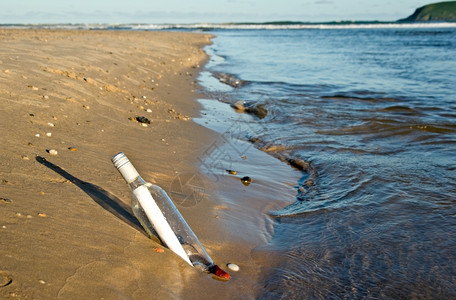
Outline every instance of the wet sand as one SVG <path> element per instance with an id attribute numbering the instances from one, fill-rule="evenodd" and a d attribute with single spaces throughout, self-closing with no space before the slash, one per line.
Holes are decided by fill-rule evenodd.
<path id="1" fill-rule="evenodd" d="M 265 214 L 267 210 L 283 206 L 294 197 L 292 185 L 299 176 L 271 180 L 271 176 L 260 177 L 269 169 L 283 168 L 289 170 L 287 166 L 252 148 L 235 162 L 225 160 L 220 166 L 228 163 L 255 179 L 251 186 L 244 187 L 237 176 L 225 174 L 221 167 L 202 174 L 199 165 L 212 155 L 207 151 L 215 144 L 232 152 L 225 137 L 193 121 L 203 107 L 195 99 L 203 97 L 197 93 L 197 75 L 208 58 L 201 48 L 210 42 L 210 36 L 202 34 L 154 32 L 15 30 L 0 30 L 0 114 L 1 119 L 0 180 L 0 299 L 173 299 L 254 298 L 261 288 L 258 284 L 272 266 L 271 254 L 261 252 L 261 246 L 268 242 L 273 231 L 272 222 Z M 131 213 L 129 188 L 112 165 L 110 158 L 120 151 L 126 153 L 143 178 L 159 185 L 177 198 L 178 207 L 215 262 L 226 269 L 225 264 L 232 261 L 240 266 L 240 272 L 230 272 L 233 278 L 227 282 L 219 281 L 192 268 L 154 239 L 149 239 Z M 146 117 L 151 124 L 137 122 Z M 199 179 L 193 185 L 188 178 Z M 157 248 L 164 248 L 164 253 L 156 252 Z M 212 171 L 221 175 L 214 179 Z M 199 196 L 192 195 L 196 187 Z"/>

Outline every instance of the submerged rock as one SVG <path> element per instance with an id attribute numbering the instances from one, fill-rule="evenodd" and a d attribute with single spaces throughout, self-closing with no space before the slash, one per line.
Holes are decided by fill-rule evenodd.
<path id="1" fill-rule="evenodd" d="M 240 100 L 231 105 L 237 112 L 245 112 L 254 115 L 260 119 L 262 119 L 266 117 L 268 113 L 268 111 L 265 106 L 264 104 L 248 103 L 244 101 Z"/>
<path id="2" fill-rule="evenodd" d="M 244 81 L 241 80 L 235 77 L 234 75 L 225 73 L 216 72 L 212 75 L 216 78 L 222 83 L 226 84 L 234 88 L 238 88 L 242 86 L 244 82 Z"/>
<path id="3" fill-rule="evenodd" d="M 267 116 L 268 112 L 268 110 L 266 109 L 264 104 L 259 104 L 257 105 L 249 106 L 246 111 L 249 113 L 253 114 L 257 117 L 261 119 L 265 118 Z"/>

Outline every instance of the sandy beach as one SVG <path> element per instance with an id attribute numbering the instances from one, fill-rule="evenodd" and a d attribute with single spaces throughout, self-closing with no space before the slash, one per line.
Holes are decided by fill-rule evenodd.
<path id="1" fill-rule="evenodd" d="M 0 30 L 0 99 L 1 111 L 0 186 L 0 298 L 9 299 L 212 299 L 253 298 L 262 283 L 261 279 L 273 265 L 271 255 L 258 249 L 269 240 L 273 229 L 263 214 L 284 198 L 276 195 L 290 193 L 294 178 L 289 183 L 273 180 L 277 186 L 271 186 L 267 176 L 260 178 L 265 168 L 276 170 L 278 174 L 289 167 L 250 147 L 245 153 L 257 169 L 248 168 L 244 157 L 233 166 L 255 178 L 256 187 L 247 192 L 237 177 L 225 174 L 214 181 L 210 174 L 201 174 L 199 165 L 215 142 L 222 148 L 227 139 L 193 121 L 203 108 L 197 101 L 197 75 L 207 59 L 202 47 L 210 42 L 210 36 L 202 34 L 154 32 L 15 30 Z M 194 191 L 176 191 L 176 183 L 196 174 L 200 191 L 195 203 L 176 204 L 215 262 L 226 269 L 226 263 L 235 262 L 242 268 L 227 282 L 219 281 L 190 267 L 155 239 L 149 239 L 131 212 L 129 188 L 112 165 L 110 158 L 120 151 L 126 153 L 145 180 L 155 183 L 184 200 Z M 164 248 L 164 253 L 157 252 L 157 248 Z M 143 117 L 151 123 L 142 123 Z M 273 202 L 265 198 L 268 193 Z"/>

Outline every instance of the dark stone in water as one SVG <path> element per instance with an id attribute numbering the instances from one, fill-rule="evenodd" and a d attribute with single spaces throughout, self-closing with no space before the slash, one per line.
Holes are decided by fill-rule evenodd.
<path id="1" fill-rule="evenodd" d="M 266 117 L 268 113 L 268 110 L 266 109 L 264 104 L 246 104 L 242 101 L 240 100 L 231 105 L 231 106 L 239 112 L 246 112 L 254 115 L 260 119 L 262 119 Z"/>
<path id="2" fill-rule="evenodd" d="M 265 107 L 264 104 L 260 104 L 256 105 L 247 107 L 246 111 L 249 113 L 253 114 L 260 119 L 262 119 L 266 117 L 268 113 L 268 111 Z"/>
<path id="3" fill-rule="evenodd" d="M 140 123 L 150 124 L 151 123 L 149 119 L 143 116 L 139 116 L 135 117 L 135 120 Z"/>
<path id="4" fill-rule="evenodd" d="M 222 83 L 226 84 L 234 88 L 238 88 L 242 86 L 243 82 L 243 81 L 237 78 L 234 75 L 223 73 L 216 72 L 212 74 L 215 77 Z"/>
<path id="5" fill-rule="evenodd" d="M 250 177 L 246 176 L 242 177 L 244 178 L 241 178 L 241 182 L 246 186 L 250 185 L 252 181 Z"/>

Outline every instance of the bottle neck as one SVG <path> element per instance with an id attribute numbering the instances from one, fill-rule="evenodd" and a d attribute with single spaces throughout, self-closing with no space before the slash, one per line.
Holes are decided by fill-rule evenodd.
<path id="1" fill-rule="evenodd" d="M 132 191 L 139 187 L 140 186 L 144 185 L 146 182 L 140 177 L 142 176 L 139 176 L 130 182 L 128 182 L 128 185 Z"/>
<path id="2" fill-rule="evenodd" d="M 114 165 L 118 170 L 126 182 L 130 185 L 132 182 L 137 181 L 142 181 L 142 184 L 144 184 L 144 180 L 140 177 L 140 175 L 124 153 L 120 152 L 112 158 L 112 161 Z"/>

